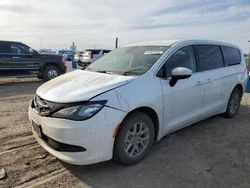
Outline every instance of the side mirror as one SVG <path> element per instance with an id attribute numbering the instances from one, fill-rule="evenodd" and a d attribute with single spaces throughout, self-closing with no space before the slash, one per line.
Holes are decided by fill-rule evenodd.
<path id="1" fill-rule="evenodd" d="M 175 85 L 179 79 L 186 79 L 190 77 L 191 77 L 192 73 L 192 70 L 189 69 L 184 67 L 177 67 L 173 69 L 172 72 L 172 77 L 169 83 L 172 88 Z"/>
<path id="2" fill-rule="evenodd" d="M 29 55 L 32 56 L 34 55 L 34 52 L 32 48 L 29 48 Z"/>

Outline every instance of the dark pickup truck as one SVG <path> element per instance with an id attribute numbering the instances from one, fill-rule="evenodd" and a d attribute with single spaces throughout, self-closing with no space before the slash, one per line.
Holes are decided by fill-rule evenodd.
<path id="1" fill-rule="evenodd" d="M 19 42 L 5 41 L 0 41 L 0 77 L 4 77 L 13 76 L 22 77 L 36 75 L 39 79 L 49 80 L 54 78 L 66 72 L 66 68 L 63 56 L 52 54 L 41 54 L 24 44 Z"/>

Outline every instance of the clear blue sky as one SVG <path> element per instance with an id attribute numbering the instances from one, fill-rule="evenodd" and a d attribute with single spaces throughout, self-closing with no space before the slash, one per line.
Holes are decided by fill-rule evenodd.
<path id="1" fill-rule="evenodd" d="M 114 48 L 114 38 L 118 35 L 121 46 L 130 43 L 154 40 L 181 39 L 189 39 L 194 38 L 219 40 L 231 42 L 237 44 L 247 53 L 250 49 L 250 22 L 250 0 L 187 0 L 183 1 L 173 0 L 71 0 L 0 0 L 0 40 L 15 40 L 24 42 L 37 49 L 41 48 L 48 48 L 57 49 L 69 47 L 74 40 L 80 50 L 91 47 L 104 48 Z"/>

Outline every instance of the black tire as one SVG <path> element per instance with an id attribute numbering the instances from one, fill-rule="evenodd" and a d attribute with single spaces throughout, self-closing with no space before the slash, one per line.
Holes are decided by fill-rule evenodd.
<path id="1" fill-rule="evenodd" d="M 60 75 L 60 71 L 58 67 L 54 66 L 47 66 L 44 68 L 43 75 L 44 80 L 50 80 Z"/>
<path id="2" fill-rule="evenodd" d="M 242 96 L 242 92 L 237 88 L 234 88 L 230 96 L 227 107 L 226 112 L 222 115 L 226 118 L 230 118 L 229 119 L 234 117 L 238 112 L 239 109 Z"/>
<path id="3" fill-rule="evenodd" d="M 116 161 L 125 165 L 132 165 L 137 163 L 143 159 L 147 154 L 150 150 L 153 144 L 154 140 L 155 132 L 154 125 L 152 120 L 149 116 L 142 112 L 135 112 L 126 117 L 125 119 L 122 123 L 119 131 L 115 141 L 114 150 L 114 158 Z M 134 138 L 129 138 L 128 134 L 131 134 L 131 130 L 135 128 L 135 126 L 138 127 L 139 125 L 141 131 L 148 131 L 139 136 L 139 132 L 137 136 L 131 136 Z M 129 152 L 131 148 L 131 155 L 133 155 L 135 151 L 135 147 L 138 153 L 133 156 L 129 156 L 128 152 Z M 126 143 L 125 139 L 126 137 L 127 139 L 126 140 L 134 140 L 128 142 L 135 142 L 133 143 Z M 145 141 L 143 147 L 142 143 L 142 139 Z M 128 150 L 126 153 L 125 148 L 126 146 Z M 132 146 L 128 147 L 130 145 L 128 144 L 133 144 Z M 141 149 L 140 153 L 139 149 Z M 138 146 L 141 145 L 141 147 Z M 137 143 L 140 142 L 139 144 Z"/>

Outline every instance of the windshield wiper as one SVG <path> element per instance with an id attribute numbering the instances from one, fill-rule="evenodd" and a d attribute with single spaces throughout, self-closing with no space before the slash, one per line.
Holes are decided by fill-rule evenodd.
<path id="1" fill-rule="evenodd" d="M 98 71 L 95 71 L 95 72 L 109 74 L 113 74 L 117 75 L 118 73 L 110 71 L 102 70 Z"/>
<path id="2" fill-rule="evenodd" d="M 88 68 L 84 69 L 92 72 L 105 73 L 111 73 L 111 72 L 103 70 L 98 70 L 96 71 L 91 69 L 87 67 Z"/>
<path id="3" fill-rule="evenodd" d="M 96 71 L 94 72 L 103 73 L 107 73 L 107 71 L 103 70 L 99 70 L 101 71 Z"/>
<path id="4" fill-rule="evenodd" d="M 145 69 L 139 68 L 137 69 L 133 69 L 123 72 L 124 73 L 122 74 L 126 76 L 130 74 L 134 75 L 138 75 L 142 74 L 137 72 Z"/>

